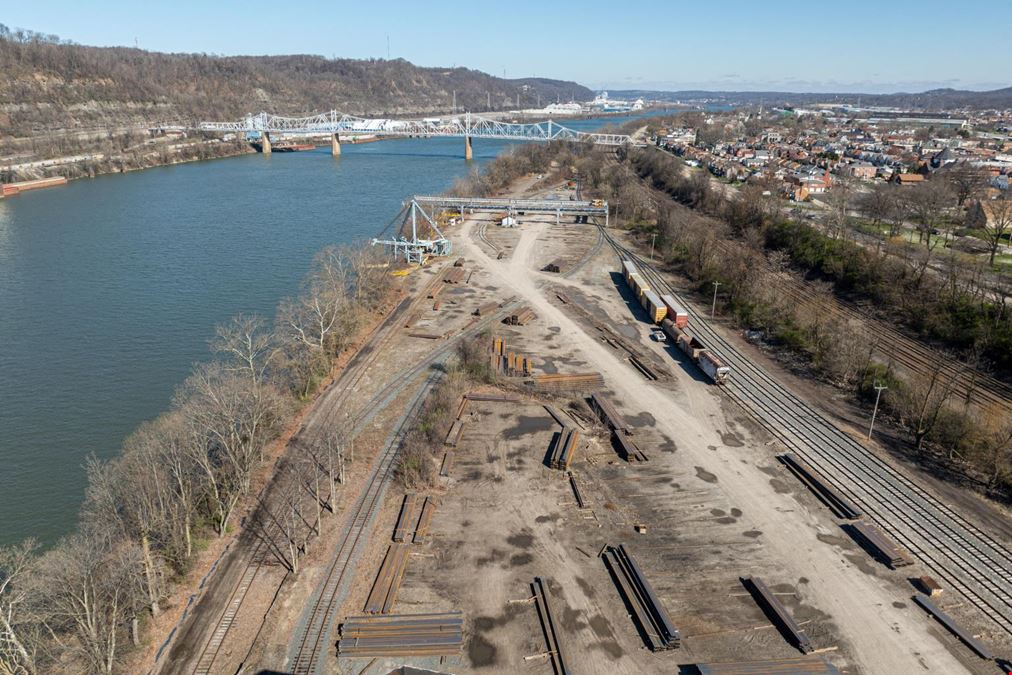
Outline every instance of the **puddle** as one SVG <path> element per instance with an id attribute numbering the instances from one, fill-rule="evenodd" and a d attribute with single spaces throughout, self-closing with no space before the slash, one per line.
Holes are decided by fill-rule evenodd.
<path id="1" fill-rule="evenodd" d="M 717 483 L 718 481 L 716 475 L 707 471 L 701 467 L 697 466 L 693 468 L 695 468 L 697 477 L 702 480 L 709 483 Z"/>

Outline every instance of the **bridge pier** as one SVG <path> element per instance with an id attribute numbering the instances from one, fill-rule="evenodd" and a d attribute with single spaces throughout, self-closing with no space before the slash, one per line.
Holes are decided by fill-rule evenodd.
<path id="1" fill-rule="evenodd" d="M 465 143 L 465 160 L 470 162 L 473 158 L 472 139 L 469 135 L 464 137 Z"/>
<path id="2" fill-rule="evenodd" d="M 272 151 L 270 137 L 268 132 L 261 132 L 262 154 L 269 155 Z"/>
<path id="3" fill-rule="evenodd" d="M 332 155 L 336 157 L 341 155 L 341 149 L 339 137 L 338 133 L 332 133 L 331 144 Z"/>

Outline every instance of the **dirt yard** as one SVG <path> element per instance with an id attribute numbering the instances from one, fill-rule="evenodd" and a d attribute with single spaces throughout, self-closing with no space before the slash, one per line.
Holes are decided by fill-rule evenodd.
<path id="1" fill-rule="evenodd" d="M 760 576 L 788 608 L 819 651 L 845 673 L 992 672 L 910 603 L 909 568 L 896 573 L 875 562 L 845 535 L 830 513 L 773 458 L 780 448 L 669 347 L 648 341 L 649 325 L 624 290 L 616 259 L 607 247 L 570 279 L 539 270 L 559 256 L 573 262 L 596 245 L 596 229 L 528 216 L 513 230 L 469 219 L 456 239 L 457 251 L 481 268 L 471 281 L 492 294 L 519 296 L 539 317 L 525 327 L 499 327 L 513 349 L 532 355 L 536 372 L 600 372 L 617 407 L 635 429 L 635 439 L 650 461 L 630 464 L 620 459 L 581 395 L 552 399 L 555 407 L 572 411 L 585 439 L 572 468 L 588 507 L 579 509 L 565 473 L 545 466 L 546 451 L 559 426 L 540 402 L 471 404 L 451 478 L 444 479 L 431 544 L 414 548 L 395 609 L 400 613 L 463 610 L 468 628 L 464 654 L 448 661 L 412 659 L 414 665 L 450 672 L 552 672 L 529 584 L 537 575 L 547 579 L 567 666 L 576 673 L 677 673 L 679 664 L 800 657 L 772 625 L 739 580 L 744 576 Z M 626 543 L 664 602 L 683 639 L 681 650 L 655 653 L 648 651 L 598 553 L 605 544 Z M 662 365 L 656 381 L 648 381 L 584 322 L 585 311 L 610 324 L 617 333 Z M 403 492 L 391 491 L 376 537 L 391 533 Z M 383 542 L 372 565 L 360 568 L 356 586 L 368 587 L 376 573 Z M 341 672 L 359 672 L 369 660 L 341 659 Z M 402 660 L 378 661 L 372 668 L 398 665 Z M 562 303 L 555 293 L 561 290 L 570 302 Z"/>

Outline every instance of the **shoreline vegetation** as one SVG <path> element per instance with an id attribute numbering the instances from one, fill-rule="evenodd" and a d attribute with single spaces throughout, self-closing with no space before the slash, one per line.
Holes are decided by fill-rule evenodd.
<path id="1" fill-rule="evenodd" d="M 0 673 L 118 673 L 158 637 L 147 628 L 167 611 L 178 611 L 191 591 L 200 552 L 237 536 L 239 513 L 252 513 L 260 501 L 254 490 L 260 482 L 289 481 L 298 470 L 300 479 L 331 486 L 318 493 L 325 509 L 343 480 L 343 441 L 337 438 L 309 451 L 315 461 L 296 456 L 302 448 L 286 442 L 325 381 L 393 307 L 391 299 L 404 291 L 389 272 L 384 252 L 366 245 L 326 247 L 317 254 L 297 296 L 280 301 L 275 319 L 240 315 L 219 326 L 211 345 L 215 360 L 195 365 L 192 373 L 177 389 L 169 410 L 141 426 L 125 440 L 121 454 L 105 462 L 91 457 L 87 464 L 88 484 L 76 531 L 44 551 L 33 539 L 0 549 Z M 592 149 L 553 143 L 516 147 L 454 184 L 451 193 L 491 195 L 504 190 L 518 177 L 569 164 Z M 280 556 L 294 573 L 298 568 L 297 535 L 288 533 L 290 548 Z M 427 438 L 415 431 L 411 447 L 426 448 Z M 301 532 L 303 546 L 311 533 Z M 256 527 L 255 517 L 244 526 Z"/>

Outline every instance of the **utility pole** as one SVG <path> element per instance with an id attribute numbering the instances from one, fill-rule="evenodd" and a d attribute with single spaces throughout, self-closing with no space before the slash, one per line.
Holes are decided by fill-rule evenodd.
<path id="1" fill-rule="evenodd" d="M 884 385 L 875 384 L 874 387 L 876 391 L 876 398 L 868 434 L 867 437 L 870 441 L 872 434 L 882 391 L 888 389 L 888 387 Z"/>
<path id="2" fill-rule="evenodd" d="M 650 256 L 650 260 L 653 261 L 654 257 L 654 247 L 657 234 L 656 233 L 652 233 L 651 238 L 652 236 L 651 243 Z"/>
<path id="3" fill-rule="evenodd" d="M 453 99 L 452 110 L 453 114 L 455 114 L 457 110 L 456 99 L 456 92 L 457 91 L 453 90 Z"/>
<path id="4" fill-rule="evenodd" d="M 389 62 L 390 58 L 390 41 L 389 34 L 386 35 L 387 49 L 387 59 Z"/>
<path id="5" fill-rule="evenodd" d="M 721 286 L 721 282 L 717 281 L 713 282 L 714 287 L 714 291 L 711 312 L 711 320 L 715 315 L 715 308 L 717 296 L 717 291 L 720 284 Z"/>

